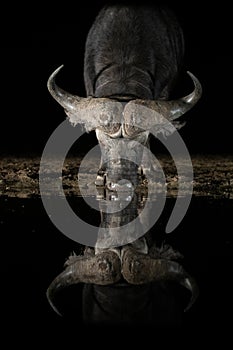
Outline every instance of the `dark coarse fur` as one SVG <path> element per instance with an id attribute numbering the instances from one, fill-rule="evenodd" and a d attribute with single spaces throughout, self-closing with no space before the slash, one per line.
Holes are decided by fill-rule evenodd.
<path id="1" fill-rule="evenodd" d="M 179 73 L 183 62 L 184 48 L 184 43 L 182 30 L 175 16 L 168 8 L 159 6 L 155 7 L 139 5 L 135 6 L 127 5 L 110 5 L 104 7 L 99 13 L 88 34 L 86 42 L 84 69 L 84 77 L 87 96 L 102 97 L 115 97 L 124 96 L 135 97 L 143 99 L 168 99 L 169 95 Z"/>

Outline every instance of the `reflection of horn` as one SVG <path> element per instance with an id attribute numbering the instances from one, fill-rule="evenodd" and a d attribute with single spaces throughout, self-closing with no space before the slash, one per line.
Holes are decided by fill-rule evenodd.
<path id="1" fill-rule="evenodd" d="M 121 271 L 120 260 L 118 256 L 115 252 L 111 251 L 104 251 L 104 252 L 91 256 L 90 255 L 77 257 L 75 261 L 68 266 L 65 270 L 54 279 L 50 285 L 47 290 L 47 296 L 48 300 L 54 311 L 61 315 L 55 305 L 54 301 L 56 293 L 65 288 L 69 286 L 74 285 L 80 283 L 92 283 L 101 285 L 105 285 L 112 284 L 116 282 L 120 279 L 121 275 Z"/>
<path id="2" fill-rule="evenodd" d="M 189 303 L 185 310 L 186 311 L 191 307 L 197 298 L 199 293 L 198 287 L 193 277 L 190 276 L 179 263 L 170 260 L 164 259 L 154 259 L 147 255 L 138 252 L 130 246 L 124 249 L 122 261 L 122 274 L 124 278 L 128 283 L 138 285 L 158 281 L 176 281 L 191 292 L 191 298 Z"/>

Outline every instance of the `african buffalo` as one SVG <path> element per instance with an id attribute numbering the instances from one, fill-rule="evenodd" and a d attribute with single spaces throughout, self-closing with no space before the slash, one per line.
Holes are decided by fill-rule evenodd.
<path id="1" fill-rule="evenodd" d="M 116 154 L 124 153 L 122 145 L 129 145 L 127 149 L 134 148 L 135 143 L 130 141 L 137 141 L 143 145 L 149 146 L 148 137 L 151 130 L 163 131 L 161 117 L 169 121 L 178 129 L 184 125 L 176 119 L 184 114 L 196 104 L 202 93 L 201 85 L 196 77 L 188 72 L 194 83 L 194 91 L 187 96 L 174 100 L 168 100 L 182 67 L 184 52 L 184 40 L 182 30 L 175 16 L 169 9 L 162 7 L 113 5 L 104 7 L 97 16 L 88 34 L 86 41 L 84 63 L 84 78 L 87 97 L 79 97 L 66 92 L 57 86 L 55 82 L 55 76 L 61 68 L 60 66 L 50 77 L 48 81 L 48 88 L 52 96 L 63 106 L 70 121 L 74 125 L 81 123 L 85 125 L 87 131 L 95 130 L 101 148 L 102 158 L 96 182 L 97 185 L 103 185 L 106 177 L 111 173 L 111 168 L 116 174 L 116 165 L 120 166 L 122 178 L 124 168 L 124 159 Z M 141 162 L 142 154 L 137 150 L 136 164 Z M 151 165 L 142 164 L 142 168 L 146 168 Z M 129 173 L 136 172 L 133 166 Z M 127 166 L 133 165 L 129 161 Z"/>

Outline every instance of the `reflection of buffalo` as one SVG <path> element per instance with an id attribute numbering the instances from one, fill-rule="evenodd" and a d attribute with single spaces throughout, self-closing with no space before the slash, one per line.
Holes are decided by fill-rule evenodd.
<path id="1" fill-rule="evenodd" d="M 179 128 L 183 125 L 177 119 L 195 105 L 201 95 L 201 86 L 198 80 L 189 72 L 196 88 L 191 94 L 176 100 L 168 100 L 179 74 L 183 60 L 184 48 L 184 43 L 182 31 L 176 18 L 170 10 L 163 8 L 154 8 L 142 6 L 124 6 L 116 5 L 104 7 L 99 13 L 88 34 L 86 42 L 84 66 L 84 75 L 87 98 L 82 98 L 66 92 L 57 86 L 55 82 L 55 77 L 60 67 L 51 75 L 48 81 L 48 87 L 51 94 L 64 108 L 66 113 L 73 124 L 81 123 L 85 124 L 87 130 L 95 130 L 103 153 L 105 157 L 101 162 L 97 184 L 103 184 L 104 178 L 111 167 L 112 155 L 107 156 L 109 149 L 118 149 L 118 140 L 127 139 L 132 139 L 148 146 L 148 137 L 150 129 L 156 124 L 158 130 L 159 116 L 166 118 Z M 150 108 L 151 112 L 148 116 L 146 107 L 143 114 L 140 105 Z"/>

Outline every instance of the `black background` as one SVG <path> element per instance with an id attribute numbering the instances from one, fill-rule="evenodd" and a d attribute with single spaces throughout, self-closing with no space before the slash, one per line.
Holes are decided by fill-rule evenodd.
<path id="1" fill-rule="evenodd" d="M 65 112 L 50 95 L 47 89 L 47 81 L 50 74 L 61 64 L 65 65 L 57 80 L 58 84 L 66 90 L 84 97 L 83 64 L 85 40 L 89 29 L 96 15 L 105 1 L 66 3 L 51 5 L 33 2 L 27 5 L 22 3 L 5 5 L 2 9 L 1 48 L 1 120 L 0 153 L 17 155 L 30 154 L 40 155 L 49 137 L 54 130 L 65 118 Z M 184 30 L 186 49 L 184 69 L 193 72 L 199 79 L 203 87 L 203 96 L 194 109 L 189 112 L 189 122 L 180 132 L 190 152 L 197 153 L 232 153 L 232 129 L 231 125 L 232 113 L 232 37 L 230 32 L 232 17 L 230 2 L 224 1 L 209 4 L 202 1 L 171 1 L 167 2 L 177 15 Z M 45 290 L 55 275 L 61 271 L 64 258 L 72 251 L 73 243 L 57 232 L 47 216 L 41 220 L 44 213 L 41 202 L 17 202 L 9 200 L 3 211 L 4 218 L 2 227 L 3 237 L 7 242 L 7 249 L 2 245 L 4 261 L 2 265 L 7 302 L 5 306 L 9 321 L 9 330 L 19 328 L 23 342 L 28 336 L 28 326 L 39 331 L 45 327 L 50 331 L 53 321 L 59 332 L 54 331 L 54 338 L 59 340 L 64 325 L 50 308 L 45 297 Z M 191 312 L 193 335 L 198 324 L 207 329 L 210 322 L 212 328 L 217 320 L 216 330 L 224 319 L 224 325 L 228 323 L 225 315 L 230 315 L 230 307 L 228 303 L 231 293 L 227 288 L 229 279 L 228 272 L 232 270 L 229 266 L 224 270 L 222 266 L 232 260 L 230 248 L 227 256 L 223 249 L 225 242 L 231 235 L 230 214 L 232 207 L 217 204 L 210 208 L 208 203 L 204 203 L 204 207 L 198 203 L 185 219 L 174 239 L 182 235 L 180 242 L 191 252 L 190 260 L 198 261 L 197 269 L 200 284 L 205 288 L 207 277 L 208 287 L 197 307 L 197 314 Z M 193 87 L 189 78 L 184 75 L 174 94 L 178 97 L 189 93 Z M 86 135 L 85 143 L 90 144 L 95 143 L 95 134 Z M 82 336 L 77 330 L 77 334 L 72 334 L 71 338 L 80 337 L 77 342 L 81 342 Z M 26 318 L 25 326 L 25 330 L 21 331 L 20 324 Z M 193 232 L 190 237 L 184 228 Z M 44 345 L 47 343 L 41 330 Z M 8 232 L 14 233 L 14 241 Z M 216 282 L 213 295 L 212 286 Z M 192 230 L 189 224 L 189 219 L 192 224 Z M 211 249 L 207 250 L 211 241 Z M 227 297 L 224 301 L 225 289 Z"/>
<path id="2" fill-rule="evenodd" d="M 50 95 L 46 86 L 49 75 L 61 64 L 65 65 L 57 80 L 58 84 L 68 91 L 85 97 L 83 74 L 84 45 L 88 31 L 96 15 L 105 2 L 101 0 L 93 2 L 83 2 L 48 5 L 40 3 L 3 6 L 2 15 L 5 20 L 2 24 L 1 35 L 2 57 L 1 74 L 1 133 L 0 148 L 1 152 L 18 154 L 25 153 L 41 153 L 47 140 L 53 131 L 65 118 L 64 111 Z M 188 121 L 185 127 L 181 130 L 181 134 L 190 152 L 205 153 L 232 153 L 232 133 L 231 129 L 232 109 L 232 38 L 230 32 L 232 11 L 227 0 L 206 5 L 203 1 L 186 2 L 160 1 L 169 5 L 175 12 L 183 28 L 186 45 L 186 52 L 184 66 L 184 73 L 174 92 L 174 96 L 178 97 L 189 93 L 194 88 L 190 79 L 185 73 L 188 69 L 198 77 L 203 87 L 203 96 L 194 109 L 189 112 Z M 86 144 L 95 142 L 94 133 L 86 137 Z"/>

